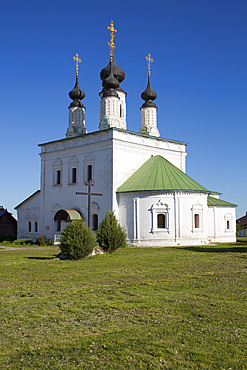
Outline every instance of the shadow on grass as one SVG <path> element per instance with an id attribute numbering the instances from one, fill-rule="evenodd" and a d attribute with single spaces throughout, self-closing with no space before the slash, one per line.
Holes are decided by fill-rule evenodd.
<path id="1" fill-rule="evenodd" d="M 197 246 L 181 247 L 181 249 L 197 252 L 201 252 L 218 253 L 247 253 L 247 246 L 239 246 L 244 244 L 246 243 L 239 243 L 230 244 L 227 246 L 221 247 L 220 245 L 216 246 L 206 246 L 208 247 L 201 246 Z"/>
<path id="2" fill-rule="evenodd" d="M 38 260 L 52 260 L 57 256 L 55 255 L 52 257 L 26 257 L 27 259 Z"/>

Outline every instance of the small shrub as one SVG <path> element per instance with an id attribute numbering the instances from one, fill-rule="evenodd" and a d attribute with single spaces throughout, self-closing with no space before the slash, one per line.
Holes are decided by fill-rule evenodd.
<path id="1" fill-rule="evenodd" d="M 61 240 L 60 249 L 69 259 L 76 260 L 83 258 L 89 255 L 93 250 L 96 245 L 96 239 L 94 234 L 91 229 L 86 227 L 84 221 L 76 220 L 64 228 L 63 232 L 61 236 Z"/>
<path id="2" fill-rule="evenodd" d="M 7 242 L 12 242 L 16 239 L 17 235 L 0 235 L 0 242 L 6 241 Z"/>
<path id="3" fill-rule="evenodd" d="M 52 246 L 54 242 L 54 239 L 49 239 L 46 243 L 47 246 Z"/>
<path id="4" fill-rule="evenodd" d="M 126 234 L 125 229 L 121 226 L 114 213 L 109 210 L 108 210 L 106 215 L 103 221 L 100 223 L 98 232 L 97 233 L 97 240 L 101 248 L 105 251 L 111 253 L 115 251 L 117 249 L 121 247 L 125 247 L 127 243 L 126 242 Z"/>
<path id="5" fill-rule="evenodd" d="M 46 242 L 46 238 L 45 235 L 40 235 L 36 240 L 36 244 L 40 246 L 45 246 Z"/>
<path id="6" fill-rule="evenodd" d="M 33 239 L 17 239 L 19 240 L 15 240 L 13 243 L 13 244 L 18 245 L 28 245 L 28 246 L 36 244 L 31 240 Z"/>

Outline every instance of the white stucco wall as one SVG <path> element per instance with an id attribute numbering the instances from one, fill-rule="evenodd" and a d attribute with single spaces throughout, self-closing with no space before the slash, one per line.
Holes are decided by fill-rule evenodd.
<path id="1" fill-rule="evenodd" d="M 209 206 L 208 209 L 208 237 L 211 242 L 236 242 L 236 212 L 235 207 L 229 207 Z M 227 221 L 229 221 L 229 229 L 227 229 Z"/>
<path id="2" fill-rule="evenodd" d="M 164 193 L 158 192 L 137 192 L 135 193 L 122 193 L 118 195 L 119 209 L 119 218 L 122 225 L 126 224 L 126 229 L 128 237 L 129 243 L 133 245 L 146 246 L 164 246 L 195 245 L 208 244 L 208 240 L 207 233 L 208 229 L 207 206 L 207 194 L 203 193 L 179 192 L 168 192 Z M 166 229 L 157 229 L 157 214 L 164 213 L 166 216 Z M 195 214 L 199 214 L 199 228 L 195 228 L 194 217 Z"/>
<path id="3" fill-rule="evenodd" d="M 17 235 L 18 239 L 31 238 L 34 242 L 40 234 L 41 227 L 40 222 L 40 192 L 37 192 L 32 196 L 24 202 L 19 205 L 17 209 L 18 220 L 17 227 Z M 29 222 L 31 222 L 31 233 L 29 230 Z M 37 233 L 35 230 L 35 222 L 37 222 Z"/>

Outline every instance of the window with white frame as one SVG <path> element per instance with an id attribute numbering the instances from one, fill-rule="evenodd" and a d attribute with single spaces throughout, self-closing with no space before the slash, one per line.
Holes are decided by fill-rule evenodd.
<path id="1" fill-rule="evenodd" d="M 192 213 L 192 232 L 196 232 L 201 231 L 199 232 L 203 231 L 203 207 L 198 201 L 197 203 L 193 205 L 191 209 Z"/>
<path id="2" fill-rule="evenodd" d="M 62 163 L 61 159 L 57 158 L 57 159 L 53 164 L 53 186 L 61 186 L 62 182 L 61 183 L 62 173 Z"/>
<path id="3" fill-rule="evenodd" d="M 225 228 L 225 232 L 232 232 L 233 230 L 233 215 L 229 212 L 225 214 L 224 218 Z"/>
<path id="4" fill-rule="evenodd" d="M 151 232 L 169 232 L 169 210 L 170 210 L 169 206 L 160 199 L 157 203 L 152 205 L 151 208 Z"/>
<path id="5" fill-rule="evenodd" d="M 93 184 L 94 182 L 94 168 L 95 158 L 93 154 L 92 153 L 88 153 L 85 157 L 83 163 L 83 182 L 85 183 L 91 180 Z"/>
<path id="6" fill-rule="evenodd" d="M 68 163 L 68 184 L 71 185 L 75 185 L 77 184 L 77 180 L 78 174 L 77 175 L 79 162 L 77 157 L 75 156 L 73 156 Z"/>

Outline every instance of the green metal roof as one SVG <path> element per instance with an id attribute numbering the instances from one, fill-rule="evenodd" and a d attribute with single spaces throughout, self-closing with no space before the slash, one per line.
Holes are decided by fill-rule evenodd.
<path id="1" fill-rule="evenodd" d="M 215 198 L 210 196 L 208 196 L 207 201 L 207 205 L 210 206 L 215 206 L 232 207 L 237 207 L 237 205 L 229 202 L 224 201 L 220 199 Z"/>
<path id="2" fill-rule="evenodd" d="M 209 193 L 215 195 L 222 195 L 222 193 L 214 191 L 211 191 L 210 189 Z"/>
<path id="3" fill-rule="evenodd" d="M 209 191 L 194 180 L 167 160 L 161 156 L 153 156 L 146 162 L 123 184 L 117 189 L 117 192 L 149 191 L 161 191 L 182 190 L 200 192 L 205 192 L 209 193 Z"/>

